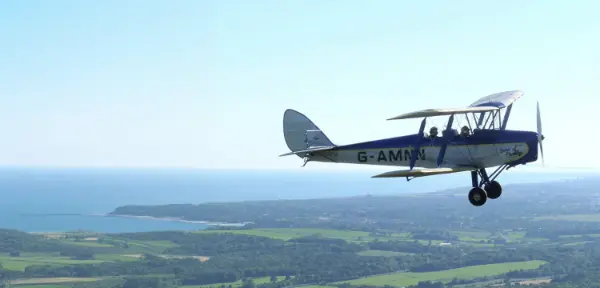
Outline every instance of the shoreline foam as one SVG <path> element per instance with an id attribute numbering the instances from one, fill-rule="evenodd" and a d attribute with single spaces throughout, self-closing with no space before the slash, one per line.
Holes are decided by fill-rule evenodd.
<path id="1" fill-rule="evenodd" d="M 241 223 L 227 223 L 215 222 L 196 220 L 186 220 L 181 218 L 173 217 L 159 217 L 140 215 L 115 214 L 90 214 L 90 216 L 114 217 L 126 218 L 143 219 L 161 221 L 166 221 L 186 223 L 195 224 L 199 224 L 211 226 L 234 226 L 242 227 L 251 222 Z"/>

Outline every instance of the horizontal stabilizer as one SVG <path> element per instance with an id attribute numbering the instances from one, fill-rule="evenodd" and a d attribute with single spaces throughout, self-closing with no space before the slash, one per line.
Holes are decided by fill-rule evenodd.
<path id="1" fill-rule="evenodd" d="M 491 106 L 480 106 L 476 107 L 455 108 L 443 109 L 429 109 L 403 114 L 386 120 L 395 120 L 417 118 L 439 116 L 455 114 L 473 113 L 480 112 L 485 112 L 489 111 L 498 110 L 499 108 Z"/>
<path id="2" fill-rule="evenodd" d="M 285 156 L 302 154 L 314 152 L 325 151 L 331 150 L 337 147 L 335 146 L 323 146 L 319 147 L 312 147 L 308 149 L 300 150 L 287 153 L 278 156 L 281 156 L 279 157 Z"/>
<path id="3" fill-rule="evenodd" d="M 444 168 L 422 169 L 404 170 L 400 170 L 392 171 L 372 176 L 372 178 L 383 178 L 406 177 L 420 177 L 436 175 L 454 173 L 473 170 L 476 168 L 468 167 L 461 167 L 457 168 Z"/>

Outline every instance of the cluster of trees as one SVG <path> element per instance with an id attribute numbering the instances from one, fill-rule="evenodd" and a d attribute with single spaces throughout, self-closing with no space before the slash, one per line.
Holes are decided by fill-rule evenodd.
<path id="1" fill-rule="evenodd" d="M 34 252 L 61 251 L 68 249 L 77 249 L 77 247 L 71 247 L 71 245 L 67 245 L 60 241 L 45 239 L 44 237 L 11 229 L 0 229 L 0 253 L 13 253 L 14 256 L 17 256 L 17 252 L 22 251 Z"/>

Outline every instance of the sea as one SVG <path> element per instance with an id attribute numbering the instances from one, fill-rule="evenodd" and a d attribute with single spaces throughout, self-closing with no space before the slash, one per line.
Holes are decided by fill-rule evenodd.
<path id="1" fill-rule="evenodd" d="M 297 170 L 214 170 L 192 169 L 90 169 L 10 168 L 1 168 L 0 173 L 0 228 L 15 229 L 27 232 L 50 232 L 91 231 L 109 233 L 173 230 L 196 230 L 208 228 L 208 224 L 150 219 L 114 217 L 105 215 L 120 205 L 196 204 L 210 202 L 225 202 L 290 199 L 330 198 L 369 195 L 396 195 L 432 192 L 465 186 L 465 202 L 470 183 L 469 173 L 462 173 L 436 176 L 431 178 L 418 178 L 408 182 L 404 178 L 388 179 L 374 179 L 369 177 L 381 171 L 366 170 L 330 170 L 305 168 Z M 599 173 L 575 171 L 525 172 L 514 169 L 501 174 L 502 185 L 569 180 L 590 177 L 599 177 Z"/>

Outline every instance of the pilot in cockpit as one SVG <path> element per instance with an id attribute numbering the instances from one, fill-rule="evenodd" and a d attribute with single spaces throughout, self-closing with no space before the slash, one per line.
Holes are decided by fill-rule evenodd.
<path id="1" fill-rule="evenodd" d="M 468 126 L 463 126 L 461 129 L 461 134 L 459 134 L 463 137 L 467 137 L 471 135 L 470 130 Z"/>
<path id="2" fill-rule="evenodd" d="M 432 128 L 431 126 L 429 133 L 429 137 L 432 139 L 436 138 L 438 134 L 438 130 L 437 127 L 433 126 Z"/>

